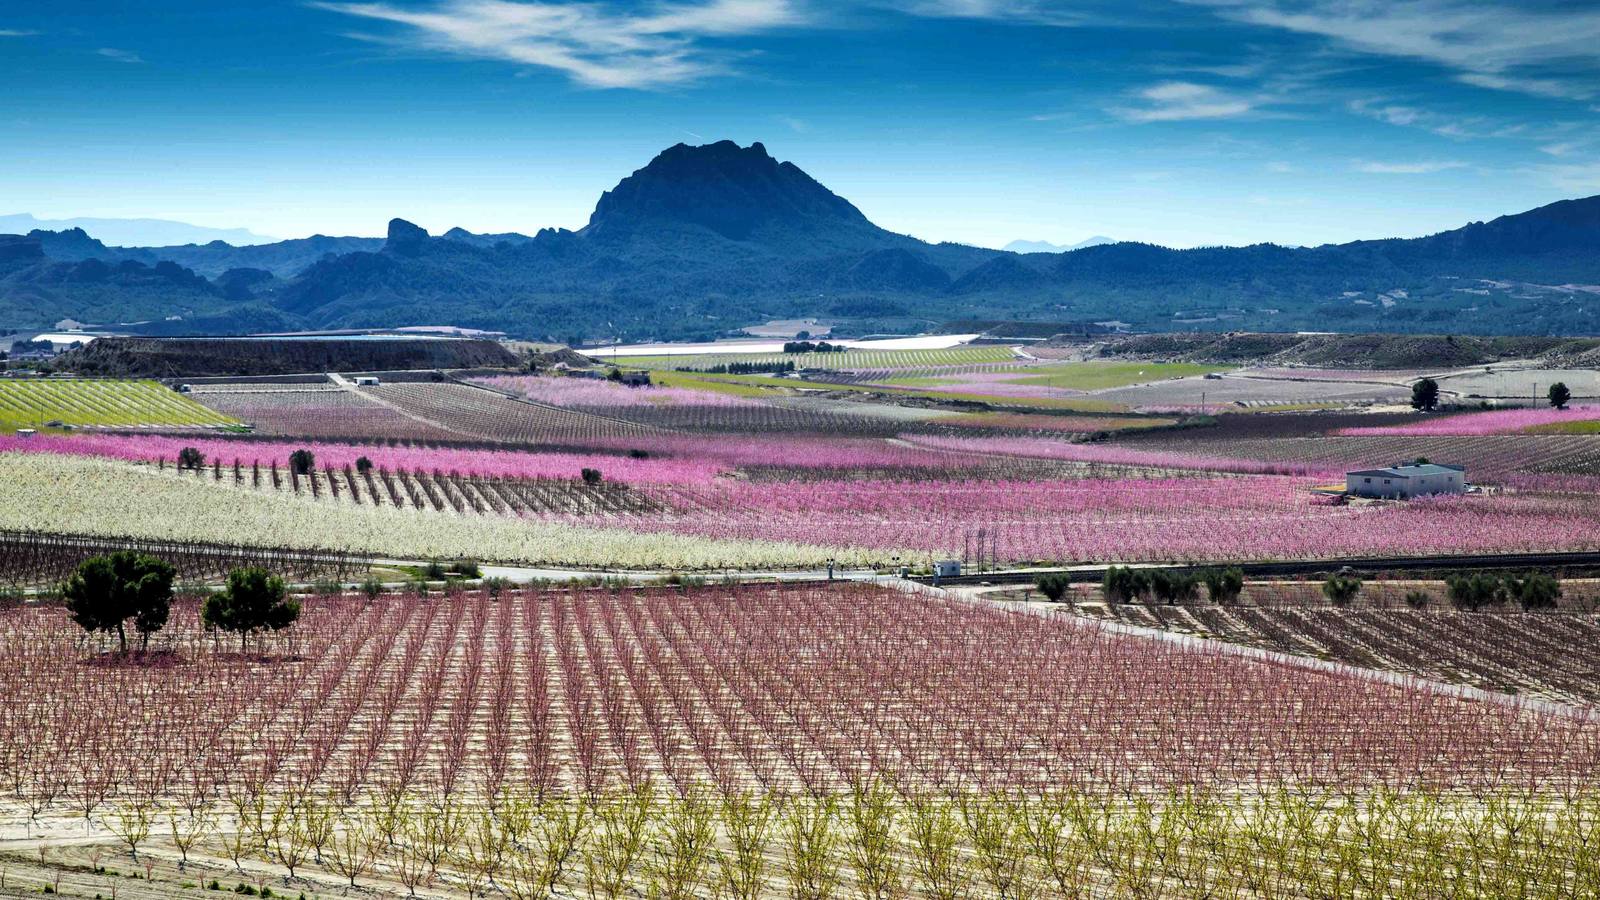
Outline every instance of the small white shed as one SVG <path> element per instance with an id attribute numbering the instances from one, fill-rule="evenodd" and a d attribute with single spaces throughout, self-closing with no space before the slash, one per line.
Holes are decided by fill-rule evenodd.
<path id="1" fill-rule="evenodd" d="M 376 376 L 357 376 L 353 382 L 358 386 L 380 386 L 380 379 Z"/>
<path id="2" fill-rule="evenodd" d="M 961 563 L 957 560 L 939 560 L 934 565 L 934 574 L 938 577 L 956 577 L 961 575 Z"/>

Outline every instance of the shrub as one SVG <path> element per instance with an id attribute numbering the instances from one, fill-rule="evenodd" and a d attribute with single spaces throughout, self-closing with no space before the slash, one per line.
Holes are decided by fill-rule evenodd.
<path id="1" fill-rule="evenodd" d="M 1151 589 L 1151 579 L 1148 571 L 1126 567 L 1111 566 L 1107 569 L 1103 581 L 1103 590 L 1105 598 L 1108 602 L 1128 602 L 1149 593 Z"/>
<path id="2" fill-rule="evenodd" d="M 1048 599 L 1052 602 L 1061 602 L 1070 589 L 1070 577 L 1063 573 L 1049 573 L 1038 576 L 1035 582 L 1036 588 Z"/>
<path id="3" fill-rule="evenodd" d="M 1322 591 L 1329 601 L 1337 606 L 1345 606 L 1352 602 L 1360 591 L 1362 584 L 1361 580 L 1355 576 L 1341 573 L 1330 576 L 1322 585 Z"/>
<path id="4" fill-rule="evenodd" d="M 603 477 L 599 469 L 584 467 L 581 472 L 581 477 L 584 484 L 592 486 L 600 484 Z"/>
<path id="5" fill-rule="evenodd" d="M 370 472 L 374 466 L 372 462 L 366 455 L 358 457 L 355 463 L 355 467 L 358 472 L 364 475 Z"/>
<path id="6" fill-rule="evenodd" d="M 1505 595 L 1517 601 L 1525 611 L 1552 609 L 1557 607 L 1561 592 L 1559 581 L 1555 577 L 1541 573 L 1533 573 L 1521 578 L 1507 576 L 1503 582 Z"/>
<path id="7" fill-rule="evenodd" d="M 374 576 L 370 576 L 363 581 L 360 587 L 361 592 L 366 596 L 369 602 L 374 600 L 384 593 L 384 584 Z"/>
<path id="8" fill-rule="evenodd" d="M 1431 601 L 1431 595 L 1426 591 L 1414 589 L 1406 593 L 1404 597 L 1404 602 L 1413 609 L 1420 610 L 1428 606 Z"/>
<path id="9" fill-rule="evenodd" d="M 205 455 L 195 447 L 184 447 L 179 451 L 177 459 L 179 469 L 199 469 L 205 465 Z"/>
<path id="10" fill-rule="evenodd" d="M 1149 570 L 1149 581 L 1150 589 L 1157 599 L 1169 605 L 1181 600 L 1187 601 L 1195 598 L 1200 580 L 1195 573 L 1164 569 Z"/>
<path id="11" fill-rule="evenodd" d="M 468 559 L 460 559 L 451 564 L 451 571 L 466 578 L 476 579 L 481 577 L 481 569 L 476 560 Z"/>
<path id="12" fill-rule="evenodd" d="M 423 575 L 426 579 L 433 580 L 440 580 L 445 578 L 447 574 L 447 570 L 444 564 L 438 559 L 430 559 L 424 568 Z"/>
<path id="13" fill-rule="evenodd" d="M 1506 599 L 1505 586 L 1501 579 L 1482 573 L 1474 573 L 1469 575 L 1457 574 L 1449 576 L 1446 580 L 1447 594 L 1453 606 L 1469 611 L 1478 611 L 1487 606 L 1504 603 Z"/>
<path id="14" fill-rule="evenodd" d="M 300 475 L 310 475 L 315 465 L 315 457 L 313 452 L 307 449 L 297 449 L 289 455 L 289 467 L 292 473 Z"/>
<path id="15" fill-rule="evenodd" d="M 1229 567 L 1221 569 L 1211 568 L 1203 571 L 1199 576 L 1206 586 L 1209 597 L 1213 602 L 1220 604 L 1231 604 L 1237 601 L 1242 592 L 1244 581 L 1243 571 L 1237 567 Z"/>

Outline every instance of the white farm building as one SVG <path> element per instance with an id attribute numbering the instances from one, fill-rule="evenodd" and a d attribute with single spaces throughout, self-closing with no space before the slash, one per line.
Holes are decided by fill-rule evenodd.
<path id="1" fill-rule="evenodd" d="M 1460 494 L 1466 491 L 1464 467 L 1429 463 L 1400 464 L 1386 468 L 1347 472 L 1346 478 L 1346 492 L 1353 496 L 1388 499 L 1401 499 L 1434 494 Z"/>

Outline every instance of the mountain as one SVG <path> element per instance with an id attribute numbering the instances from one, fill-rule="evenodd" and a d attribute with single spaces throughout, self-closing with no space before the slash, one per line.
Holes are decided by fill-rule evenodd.
<path id="1" fill-rule="evenodd" d="M 1020 254 L 1041 253 L 1063 253 L 1108 244 L 1117 243 L 1114 239 L 1102 236 L 1094 236 L 1076 244 L 1068 246 L 1059 245 L 1042 241 L 1014 240 L 1002 249 L 1007 252 Z"/>
<path id="2" fill-rule="evenodd" d="M 129 247 L 142 247 L 205 243 L 218 240 L 237 245 L 265 244 L 277 240 L 240 228 L 218 229 L 169 220 L 146 218 L 77 218 L 54 220 L 40 220 L 29 214 L 0 215 L 0 233 L 38 230 L 64 230 L 79 229 L 110 246 Z"/>
<path id="3" fill-rule="evenodd" d="M 1600 197 L 1564 202 L 1419 239 L 1386 239 L 1310 248 L 1262 245 L 1175 250 L 1142 243 L 1104 243 L 1064 252 L 1015 253 L 924 241 L 879 228 L 866 214 L 789 162 L 777 161 L 762 144 L 670 147 L 600 197 L 587 225 L 576 231 L 544 229 L 532 234 L 476 234 L 457 227 L 438 237 L 403 219 L 394 219 L 382 239 L 322 237 L 245 247 L 223 243 L 151 248 L 108 247 L 82 230 L 42 231 L 0 240 L 0 326 L 28 327 L 67 318 L 99 323 L 150 319 L 154 329 L 226 332 L 260 328 L 362 328 L 438 322 L 556 339 L 701 339 L 771 319 L 823 318 L 854 332 L 922 330 L 953 320 L 1073 323 L 1117 319 L 1143 331 L 1360 331 L 1555 334 L 1592 333 L 1600 305 Z"/>

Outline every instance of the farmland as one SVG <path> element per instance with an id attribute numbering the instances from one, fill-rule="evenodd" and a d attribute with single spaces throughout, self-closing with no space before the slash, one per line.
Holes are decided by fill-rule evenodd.
<path id="1" fill-rule="evenodd" d="M 1564 576 L 1548 607 L 1457 607 L 1443 584 L 1386 573 L 1336 604 L 1319 581 L 1250 581 L 1237 597 L 1116 598 L 1098 585 L 1107 564 L 1214 568 L 1260 560 L 1337 573 L 1343 560 L 1600 550 L 1600 435 L 1543 432 L 1589 420 L 1586 409 L 1407 412 L 1408 373 L 1046 361 L 983 347 L 836 353 L 806 378 L 668 371 L 706 357 L 664 357 L 649 387 L 543 372 L 410 373 L 365 386 L 335 375 L 198 384 L 189 399 L 152 382 L 155 392 L 255 433 L 139 422 L 128 392 L 123 426 L 1 440 L 0 511 L 0 890 L 165 899 L 192 894 L 691 898 L 1394 897 L 1592 896 L 1600 885 L 1592 834 L 1600 806 L 1593 573 Z M 113 632 L 84 633 L 56 594 L 82 557 L 124 547 L 170 559 L 181 583 L 147 649 L 122 651 Z M 256 564 L 294 580 L 300 618 L 282 629 L 224 634 L 201 616 L 225 575 Z M 1467 466 L 1474 493 L 1387 503 L 1338 497 L 1344 470 L 1420 457 Z M 1019 589 L 943 588 L 893 575 L 928 573 L 943 558 L 993 568 L 1064 567 L 1078 578 L 1062 604 Z M 59 382 L 75 402 L 97 402 L 87 382 Z"/>
<path id="2" fill-rule="evenodd" d="M 44 428 L 48 423 L 76 427 L 133 427 L 212 428 L 238 424 L 236 419 L 203 406 L 154 381 L 50 380 L 0 379 L 0 433 L 14 432 L 19 428 Z"/>
<path id="3" fill-rule="evenodd" d="M 629 592 L 522 591 L 417 597 L 328 596 L 310 604 L 296 634 L 260 640 L 248 655 L 200 630 L 193 605 L 180 604 L 155 653 L 184 660 L 180 666 L 75 666 L 80 640 L 60 609 L 0 612 L 1 774 L 21 832 L 77 833 L 72 846 L 13 860 L 11 877 L 104 891 L 110 864 L 144 873 L 145 890 L 209 881 L 331 894 L 345 886 L 431 894 L 494 891 L 526 896 L 673 886 L 688 896 L 742 885 L 750 897 L 814 886 L 1011 897 L 1013 891 L 1140 895 L 1172 880 L 1198 895 L 1318 894 L 1335 878 L 1410 897 L 1463 889 L 1501 897 L 1536 883 L 1568 897 L 1590 892 L 1598 874 L 1584 855 L 1600 736 L 1591 720 L 1339 671 L 1301 670 L 1114 633 L 1073 617 L 1017 614 L 962 601 L 850 586 L 746 589 L 674 588 Z M 132 691 L 149 700 L 116 716 L 85 716 L 101 697 Z M 1522 827 L 1495 838 L 1510 815 Z"/>

